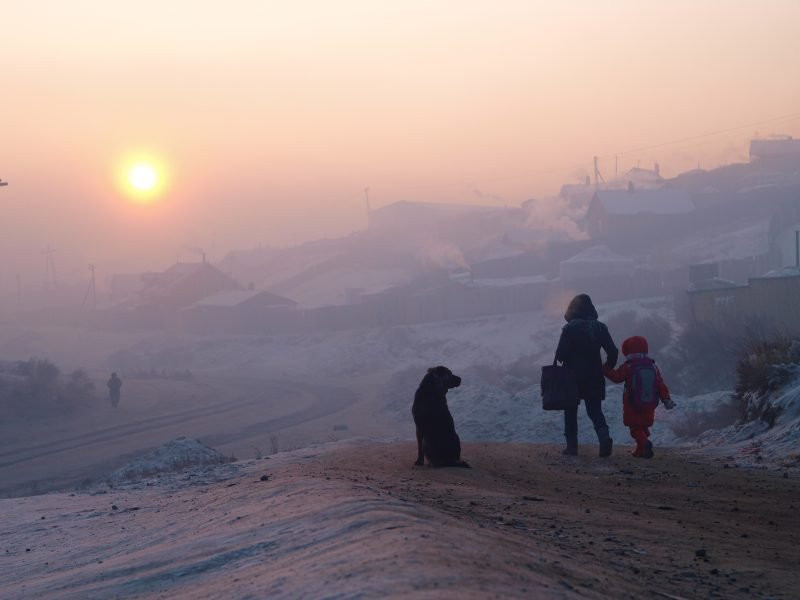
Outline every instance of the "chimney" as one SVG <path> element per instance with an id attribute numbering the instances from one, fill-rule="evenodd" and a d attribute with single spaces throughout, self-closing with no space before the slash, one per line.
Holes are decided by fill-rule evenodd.
<path id="1" fill-rule="evenodd" d="M 654 165 L 654 172 L 656 176 L 660 176 L 660 166 L 658 162 L 657 161 Z"/>
<path id="2" fill-rule="evenodd" d="M 591 185 L 590 175 L 586 175 L 585 180 L 585 185 L 587 186 Z"/>
<path id="3" fill-rule="evenodd" d="M 627 187 L 627 191 L 629 192 L 633 192 L 634 190 L 634 185 L 632 181 L 628 181 Z"/>

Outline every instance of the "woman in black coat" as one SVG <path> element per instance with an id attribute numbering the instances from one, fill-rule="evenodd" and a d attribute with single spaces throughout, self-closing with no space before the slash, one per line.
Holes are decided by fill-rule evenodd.
<path id="1" fill-rule="evenodd" d="M 618 350 L 613 341 L 605 324 L 599 321 L 597 312 L 589 296 L 584 293 L 574 297 L 570 303 L 564 316 L 567 323 L 563 328 L 556 353 L 556 360 L 570 368 L 577 380 L 579 396 L 584 402 L 587 414 L 592 421 L 599 440 L 599 456 L 604 457 L 610 456 L 613 444 L 605 418 L 602 411 L 602 402 L 605 397 L 605 378 L 603 372 L 603 364 L 600 352 L 601 348 L 605 351 L 607 364 L 613 368 L 616 364 L 618 357 Z M 566 447 L 564 455 L 577 455 L 577 407 L 564 411 Z"/>

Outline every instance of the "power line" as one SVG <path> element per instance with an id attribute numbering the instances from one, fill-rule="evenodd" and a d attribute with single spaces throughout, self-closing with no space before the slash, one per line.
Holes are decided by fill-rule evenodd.
<path id="1" fill-rule="evenodd" d="M 773 118 L 738 126 L 715 131 L 661 143 L 641 147 L 600 157 L 601 158 L 609 158 L 612 156 L 619 156 L 646 151 L 666 146 L 671 145 L 694 141 L 743 129 L 781 121 L 786 121 L 800 119 L 800 113 L 795 113 Z"/>

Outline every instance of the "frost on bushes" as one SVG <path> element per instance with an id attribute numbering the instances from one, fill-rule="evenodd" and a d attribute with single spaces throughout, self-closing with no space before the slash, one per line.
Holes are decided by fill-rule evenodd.
<path id="1" fill-rule="evenodd" d="M 742 420 L 746 422 L 759 420 L 765 422 L 771 429 L 780 413 L 780 409 L 772 402 L 771 393 L 777 391 L 800 374 L 800 342 L 783 337 L 777 337 L 768 341 L 753 339 L 746 343 L 736 367 L 737 381 L 735 392 L 735 397 L 739 402 Z"/>
<path id="2" fill-rule="evenodd" d="M 84 371 L 79 369 L 64 376 L 58 367 L 48 360 L 32 358 L 26 361 L 20 361 L 0 374 L 0 405 L 7 415 L 22 415 L 40 412 L 44 410 L 73 410 L 86 406 L 95 396 L 95 385 Z"/>

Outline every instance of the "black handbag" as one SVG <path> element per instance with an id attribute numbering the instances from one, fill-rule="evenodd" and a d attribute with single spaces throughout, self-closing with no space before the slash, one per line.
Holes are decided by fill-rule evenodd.
<path id="1" fill-rule="evenodd" d="M 554 359 L 553 365 L 542 366 L 541 383 L 542 406 L 543 410 L 562 410 L 574 408 L 579 404 L 579 395 L 577 382 L 571 370 L 565 366 L 559 366 Z"/>

